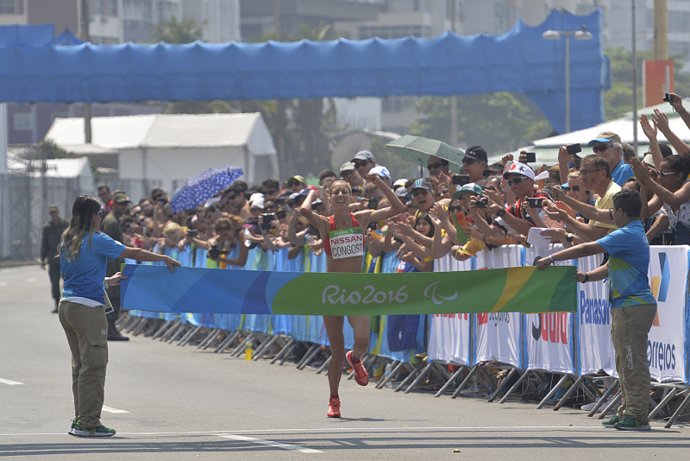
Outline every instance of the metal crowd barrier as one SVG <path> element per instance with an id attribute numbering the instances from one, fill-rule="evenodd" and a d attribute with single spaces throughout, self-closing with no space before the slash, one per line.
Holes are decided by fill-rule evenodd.
<path id="1" fill-rule="evenodd" d="M 517 313 L 439 314 L 420 315 L 415 346 L 401 351 L 392 351 L 388 339 L 389 317 L 373 317 L 370 350 L 365 362 L 378 380 L 377 389 L 396 382 L 395 391 L 412 392 L 422 383 L 432 382 L 438 397 L 450 392 L 452 398 L 462 395 L 482 395 L 492 402 L 500 396 L 500 404 L 519 392 L 521 396 L 547 390 L 536 408 L 552 405 L 557 412 L 576 392 L 587 402 L 596 402 L 587 415 L 603 418 L 617 407 L 621 396 L 617 388 L 613 349 L 610 337 L 610 311 L 607 285 L 604 281 L 579 285 L 578 311 L 574 313 L 521 314 Z M 272 363 L 294 360 L 299 370 L 314 364 L 317 373 L 324 372 L 328 364 L 328 342 L 321 316 L 252 315 L 242 314 L 163 314 L 130 310 L 120 325 L 133 335 L 143 335 L 182 346 L 194 343 L 201 349 L 213 348 L 216 353 L 228 351 L 236 358 L 251 351 L 251 361 L 269 357 Z M 658 400 L 652 402 L 651 418 L 666 412 L 670 428 L 690 404 L 688 361 L 690 318 L 688 314 L 688 246 L 660 246 L 651 248 L 650 283 L 658 303 L 658 314 L 649 336 L 648 351 L 650 370 Z M 207 258 L 205 249 L 165 252 L 186 266 L 213 267 L 229 270 L 259 270 L 325 272 L 325 257 L 305 249 L 293 259 L 288 259 L 287 250 L 267 251 L 251 249 L 244 268 L 225 267 Z M 529 265 L 538 255 L 536 249 L 513 245 L 483 251 L 462 263 L 448 256 L 435 261 L 434 271 L 478 270 Z M 393 253 L 374 258 L 368 254 L 365 266 L 372 272 L 395 272 L 399 261 Z M 601 264 L 603 258 L 599 255 L 561 264 L 577 264 L 582 270 L 591 270 Z M 347 322 L 344 330 L 346 347 L 353 346 L 353 334 Z"/>

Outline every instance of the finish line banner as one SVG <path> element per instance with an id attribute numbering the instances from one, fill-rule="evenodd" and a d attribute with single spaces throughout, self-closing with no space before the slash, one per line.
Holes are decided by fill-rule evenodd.
<path id="1" fill-rule="evenodd" d="M 308 273 L 261 271 L 237 271 L 181 267 L 172 272 L 165 266 L 133 265 L 127 264 L 122 273 L 128 278 L 122 281 L 122 306 L 127 309 L 175 313 L 278 314 L 293 315 L 373 315 L 498 312 L 520 312 L 527 313 L 575 311 L 577 306 L 577 295 L 574 266 L 551 267 L 542 271 L 529 267 L 453 272 L 374 274 L 342 273 Z"/>

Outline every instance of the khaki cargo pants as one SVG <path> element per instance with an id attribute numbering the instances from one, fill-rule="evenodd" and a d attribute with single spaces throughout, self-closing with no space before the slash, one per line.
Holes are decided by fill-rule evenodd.
<path id="1" fill-rule="evenodd" d="M 108 357 L 107 334 L 107 322 L 103 307 L 94 308 L 67 301 L 61 301 L 59 305 L 59 319 L 67 337 L 72 356 L 72 386 L 75 410 L 75 416 L 84 428 L 89 429 L 100 425 L 101 412 L 104 401 L 104 386 Z"/>
<path id="2" fill-rule="evenodd" d="M 618 417 L 631 416 L 640 423 L 648 423 L 649 399 L 651 383 L 647 353 L 648 334 L 657 310 L 657 304 L 645 304 L 637 306 L 618 308 L 611 308 L 612 319 L 611 332 L 615 354 L 616 370 L 619 376 L 619 380 L 622 396 L 622 402 L 617 411 Z"/>

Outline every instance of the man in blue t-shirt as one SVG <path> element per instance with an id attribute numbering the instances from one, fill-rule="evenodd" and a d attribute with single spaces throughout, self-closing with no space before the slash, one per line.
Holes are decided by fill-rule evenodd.
<path id="1" fill-rule="evenodd" d="M 640 219 L 641 201 L 639 193 L 634 190 L 623 190 L 614 196 L 613 216 L 618 229 L 594 242 L 586 243 L 569 248 L 540 259 L 536 263 L 540 270 L 555 262 L 607 252 L 609 256 L 607 263 L 587 273 L 577 272 L 576 277 L 579 282 L 598 281 L 608 277 L 612 319 L 611 331 L 615 354 L 616 365 L 622 393 L 622 402 L 615 415 L 603 422 L 604 426 L 625 430 L 650 431 L 648 418 L 651 381 L 647 356 L 648 335 L 657 309 L 656 301 L 650 290 L 647 276 L 649 263 L 649 245 Z"/>
<path id="2" fill-rule="evenodd" d="M 623 160 L 623 152 L 620 135 L 610 132 L 602 132 L 596 138 L 589 142 L 589 146 L 591 146 L 595 155 L 599 155 L 606 159 L 610 168 L 612 180 L 618 185 L 622 187 L 625 182 L 634 175 L 632 167 Z"/>

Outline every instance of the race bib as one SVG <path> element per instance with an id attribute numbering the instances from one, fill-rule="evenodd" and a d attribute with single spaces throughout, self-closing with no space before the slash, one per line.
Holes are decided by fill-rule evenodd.
<path id="1" fill-rule="evenodd" d="M 340 259 L 354 257 L 362 257 L 364 253 L 364 238 L 360 228 L 347 228 L 345 229 L 333 230 L 329 232 L 329 241 L 331 249 L 331 254 L 333 259 Z"/>

